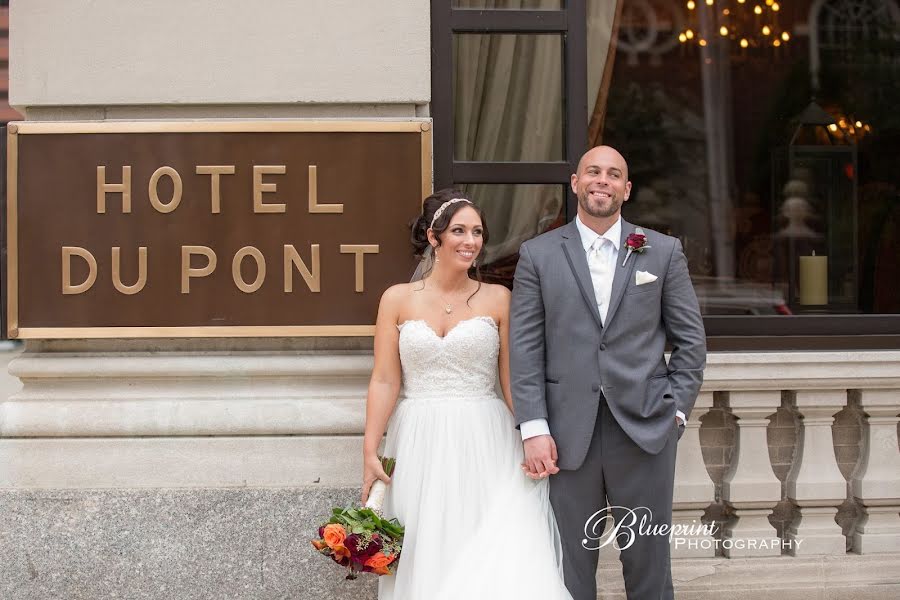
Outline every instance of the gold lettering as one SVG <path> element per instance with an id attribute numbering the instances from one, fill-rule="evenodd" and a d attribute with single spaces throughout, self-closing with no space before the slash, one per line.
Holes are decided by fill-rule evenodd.
<path id="1" fill-rule="evenodd" d="M 106 182 L 106 166 L 97 166 L 97 210 L 98 214 L 102 214 L 106 212 L 106 204 L 105 197 L 107 193 L 122 193 L 122 213 L 131 213 L 131 166 L 126 165 L 122 167 L 122 183 L 116 184 Z"/>
<path id="2" fill-rule="evenodd" d="M 252 246 L 245 246 L 238 251 L 233 258 L 232 267 L 232 276 L 235 284 L 243 293 L 252 293 L 258 290 L 262 285 L 265 279 L 266 273 L 266 265 L 265 260 L 261 252 L 256 248 Z M 245 256 L 250 256 L 255 260 L 257 267 L 257 276 L 252 284 L 248 284 L 242 279 L 241 268 L 242 261 Z"/>
<path id="3" fill-rule="evenodd" d="M 112 247 L 112 277 L 114 286 L 116 290 L 123 294 L 130 295 L 136 294 L 142 290 L 146 284 L 147 278 L 147 247 L 141 246 L 138 252 L 138 278 L 136 283 L 129 286 L 122 283 L 121 276 L 121 270 L 120 247 Z"/>
<path id="4" fill-rule="evenodd" d="M 160 213 L 169 213 L 175 210 L 181 202 L 183 186 L 181 178 L 179 174 L 174 168 L 168 166 L 164 166 L 157 169 L 150 178 L 148 187 L 151 205 Z M 159 179 L 163 176 L 168 176 L 173 182 L 173 192 L 172 199 L 167 203 L 162 203 L 159 198 L 158 191 L 158 185 Z"/>
<path id="5" fill-rule="evenodd" d="M 286 205 L 282 203 L 275 203 L 267 204 L 263 202 L 263 193 L 274 193 L 276 190 L 276 183 L 263 183 L 263 176 L 267 174 L 286 174 L 286 165 L 253 165 L 253 201 L 254 213 L 286 213 Z"/>
<path id="6" fill-rule="evenodd" d="M 312 271 L 308 268 L 293 245 L 284 245 L 284 290 L 287 294 L 293 291 L 293 266 L 299 271 L 308 287 L 311 292 L 320 292 L 321 281 L 320 262 L 320 253 L 318 244 L 311 244 L 311 255 Z"/>
<path id="7" fill-rule="evenodd" d="M 211 248 L 204 246 L 182 246 L 181 275 L 181 293 L 186 294 L 190 293 L 190 278 L 195 277 L 204 277 L 209 275 L 215 270 L 217 261 L 216 254 Z M 196 254 L 202 255 L 207 257 L 207 266 L 200 268 L 191 268 L 191 257 Z"/>
<path id="8" fill-rule="evenodd" d="M 375 254 L 379 253 L 379 245 L 370 245 L 342 244 L 339 251 L 344 254 L 355 254 L 355 292 L 364 292 L 364 254 Z"/>
<path id="9" fill-rule="evenodd" d="M 309 177 L 308 189 L 309 203 L 309 213 L 343 213 L 343 204 L 319 204 L 317 197 L 317 165 L 309 165 L 308 169 Z"/>
<path id="10" fill-rule="evenodd" d="M 233 175 L 235 172 L 235 165 L 198 165 L 196 168 L 196 173 L 202 175 L 211 175 L 211 213 L 216 214 L 221 212 L 220 207 L 221 203 L 220 184 L 220 175 Z"/>
<path id="11" fill-rule="evenodd" d="M 97 274 L 97 263 L 95 257 L 86 249 L 79 247 L 70 247 L 64 246 L 62 249 L 62 293 L 67 295 L 70 294 L 80 294 L 90 289 L 96 280 Z M 74 255 L 83 259 L 87 262 L 89 269 L 88 275 L 85 281 L 77 285 L 73 285 L 71 281 L 71 259 Z"/>

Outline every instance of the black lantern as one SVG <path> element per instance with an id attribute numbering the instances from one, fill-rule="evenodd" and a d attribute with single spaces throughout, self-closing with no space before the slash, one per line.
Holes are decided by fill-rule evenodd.
<path id="1" fill-rule="evenodd" d="M 773 157 L 773 238 L 776 257 L 775 284 L 785 290 L 791 309 L 796 312 L 854 312 L 858 310 L 857 203 L 857 149 L 851 125 L 850 131 L 838 124 L 836 119 L 815 102 L 811 102 L 793 121 L 794 130 L 788 146 L 775 151 Z"/>

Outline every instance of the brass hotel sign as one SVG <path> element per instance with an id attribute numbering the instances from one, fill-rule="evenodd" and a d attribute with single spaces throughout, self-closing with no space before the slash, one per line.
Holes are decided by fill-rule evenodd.
<path id="1" fill-rule="evenodd" d="M 418 212 L 431 184 L 431 134 L 428 122 L 225 121 L 221 122 L 11 123 L 8 129 L 8 334 L 20 338 L 105 337 L 189 337 L 337 335 L 372 335 L 380 294 L 392 283 L 407 281 L 414 267 L 407 224 Z"/>

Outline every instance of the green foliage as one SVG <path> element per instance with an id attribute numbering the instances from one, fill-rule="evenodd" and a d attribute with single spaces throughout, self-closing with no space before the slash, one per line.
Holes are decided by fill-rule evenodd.
<path id="1" fill-rule="evenodd" d="M 349 508 L 334 508 L 329 524 L 341 524 L 348 532 L 360 534 L 376 532 L 398 543 L 402 542 L 405 533 L 404 528 L 397 519 L 385 519 L 371 508 Z"/>

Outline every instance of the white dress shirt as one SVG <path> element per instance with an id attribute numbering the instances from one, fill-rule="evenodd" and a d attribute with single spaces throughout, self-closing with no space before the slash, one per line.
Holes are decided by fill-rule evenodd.
<path id="1" fill-rule="evenodd" d="M 604 234 L 600 235 L 588 227 L 576 216 L 575 222 L 581 238 L 582 245 L 586 254 L 598 309 L 601 318 L 601 322 L 605 325 L 610 300 L 614 274 L 619 254 L 618 245 L 621 239 L 622 222 L 620 217 Z M 523 422 L 520 426 L 520 430 L 523 440 L 540 435 L 547 435 L 551 433 L 546 419 L 540 418 Z M 686 423 L 685 415 L 680 411 L 676 411 L 676 416 Z"/>

